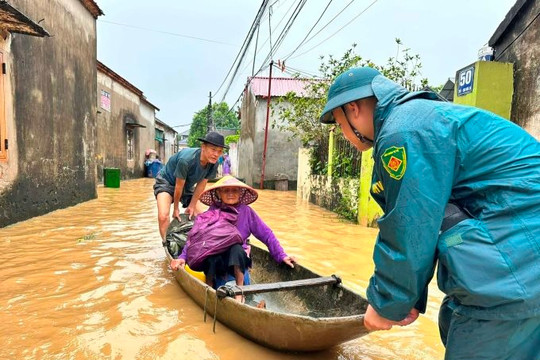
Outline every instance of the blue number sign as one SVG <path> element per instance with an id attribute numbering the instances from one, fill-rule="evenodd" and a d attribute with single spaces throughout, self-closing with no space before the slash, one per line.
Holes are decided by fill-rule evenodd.
<path id="1" fill-rule="evenodd" d="M 475 66 L 470 66 L 465 68 L 458 71 L 456 78 L 458 86 L 457 92 L 457 96 L 463 96 L 467 94 L 472 92 L 473 88 L 474 76 L 474 72 Z"/>

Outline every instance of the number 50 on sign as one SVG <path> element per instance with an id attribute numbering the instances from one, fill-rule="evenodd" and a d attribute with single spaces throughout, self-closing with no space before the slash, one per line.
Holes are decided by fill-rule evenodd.
<path id="1" fill-rule="evenodd" d="M 474 78 L 474 74 L 475 66 L 470 66 L 465 68 L 458 71 L 456 77 L 458 85 L 457 94 L 458 96 L 462 96 L 472 92 L 473 88 Z"/>

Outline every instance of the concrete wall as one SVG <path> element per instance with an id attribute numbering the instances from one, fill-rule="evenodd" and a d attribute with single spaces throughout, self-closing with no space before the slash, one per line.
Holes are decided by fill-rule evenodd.
<path id="1" fill-rule="evenodd" d="M 9 3 L 35 21 L 46 19 L 40 24 L 51 34 L 51 38 L 40 38 L 19 34 L 12 34 L 1 44 L 7 66 L 4 101 L 8 118 L 9 159 L 1 163 L 0 202 L 0 227 L 85 201 L 96 197 L 96 167 L 94 154 L 96 133 L 96 27 L 94 18 L 79 0 L 52 0 L 46 1 L 24 0 L 13 0 Z"/>
<path id="2" fill-rule="evenodd" d="M 146 126 L 146 128 L 140 128 L 138 132 L 139 150 L 137 154 L 139 160 L 144 162 L 145 158 L 145 154 L 146 150 L 150 149 L 154 149 L 155 133 L 155 121 L 156 111 L 154 107 L 143 101 L 140 101 L 139 112 L 140 110 L 140 123 Z M 137 163 L 138 166 L 141 163 Z"/>
<path id="3" fill-rule="evenodd" d="M 97 121 L 97 142 L 96 151 L 98 180 L 103 181 L 103 168 L 120 168 L 122 179 L 138 178 L 144 176 L 144 170 L 145 150 L 154 148 L 155 126 L 155 109 L 137 95 L 107 75 L 98 70 L 97 76 L 98 80 L 97 93 L 98 99 L 97 103 L 100 104 L 101 91 L 103 90 L 110 94 L 110 111 L 100 106 Z M 133 130 L 133 145 L 134 151 L 132 159 L 128 159 L 127 135 L 128 129 Z M 125 125 L 128 120 L 146 127 L 134 127 Z"/>
<path id="4" fill-rule="evenodd" d="M 176 136 L 176 132 L 172 131 L 169 129 L 165 131 L 165 144 L 166 142 L 165 149 L 165 157 L 163 160 L 164 164 L 173 155 L 178 151 L 178 147 L 176 145 L 175 147 Z"/>
<path id="5" fill-rule="evenodd" d="M 512 98 L 514 90 L 513 85 L 513 65 L 509 63 L 486 61 L 478 61 L 466 68 L 474 67 L 473 87 L 472 92 L 461 96 L 457 96 L 458 86 L 454 87 L 454 103 L 473 106 L 487 110 L 507 119 L 511 118 Z M 456 73 L 456 81 L 459 85 L 459 79 Z"/>
<path id="6" fill-rule="evenodd" d="M 332 211 L 340 213 L 348 213 L 350 220 L 355 221 L 358 219 L 359 200 L 359 193 L 360 179 L 333 178 L 326 175 L 312 175 L 309 163 L 310 157 L 310 149 L 301 148 L 299 151 L 298 160 L 297 197 L 311 202 Z"/>
<path id="7" fill-rule="evenodd" d="M 267 104 L 266 99 L 254 97 L 250 94 L 245 96 L 242 108 L 242 127 L 240 140 L 238 146 L 238 155 L 240 160 L 239 169 L 239 176 L 255 187 L 259 187 L 261 179 L 261 172 L 263 161 L 263 154 L 266 122 Z M 290 140 L 290 133 L 272 129 L 272 124 L 282 121 L 279 117 L 279 111 L 271 111 L 268 128 L 265 173 L 265 188 L 274 188 L 273 183 L 277 174 L 286 174 L 289 180 L 289 189 L 296 189 L 296 182 L 298 167 L 298 149 L 302 146 L 298 139 Z"/>
<path id="8" fill-rule="evenodd" d="M 300 148 L 298 154 L 298 160 L 297 183 L 297 197 L 303 200 L 309 200 L 311 192 L 311 182 L 310 178 L 311 174 L 310 161 L 310 149 Z"/>
<path id="9" fill-rule="evenodd" d="M 489 44 L 495 48 L 495 60 L 514 63 L 514 93 L 511 120 L 521 126 L 540 141 L 540 69 L 539 65 L 540 57 L 540 21 L 537 17 L 540 12 L 540 1 L 527 1 L 516 15 L 512 22 L 495 44 Z"/>
<path id="10" fill-rule="evenodd" d="M 377 219 L 383 214 L 382 210 L 370 195 L 371 183 L 371 175 L 373 167 L 373 160 L 371 156 L 371 149 L 362 159 L 362 170 L 360 179 L 354 179 L 334 178 L 324 175 L 312 175 L 309 163 L 310 157 L 310 150 L 303 148 L 299 150 L 298 163 L 297 192 L 297 197 L 303 200 L 308 200 L 313 203 L 342 215 L 345 213 L 350 220 L 357 221 L 360 225 L 372 227 L 377 227 Z"/>
<path id="11" fill-rule="evenodd" d="M 253 162 L 254 157 L 253 152 L 255 136 L 256 134 L 255 127 L 256 99 L 254 95 L 250 92 L 246 92 L 245 91 L 241 109 L 241 130 L 238 145 L 238 177 L 242 178 L 248 185 L 253 186 L 253 181 L 254 177 L 253 170 Z"/>

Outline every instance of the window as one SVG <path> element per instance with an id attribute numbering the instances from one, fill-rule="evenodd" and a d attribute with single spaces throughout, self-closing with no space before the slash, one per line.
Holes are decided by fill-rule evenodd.
<path id="1" fill-rule="evenodd" d="M 134 145 L 133 147 L 134 141 L 134 133 L 133 129 L 129 128 L 127 130 L 127 160 L 133 160 L 134 154 Z"/>
<path id="2" fill-rule="evenodd" d="M 0 73 L 0 161 L 6 161 L 8 157 L 8 141 L 6 121 L 5 114 L 5 108 L 4 85 L 4 75 L 2 70 Z M 0 52 L 0 63 L 3 69 L 4 65 L 5 67 L 3 59 L 3 53 Z"/>

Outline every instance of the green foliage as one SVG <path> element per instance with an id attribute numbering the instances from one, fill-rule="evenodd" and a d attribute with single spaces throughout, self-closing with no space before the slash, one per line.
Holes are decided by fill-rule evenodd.
<path id="1" fill-rule="evenodd" d="M 395 39 L 397 47 L 396 56 L 388 59 L 387 64 L 381 66 L 361 57 L 355 53 L 356 43 L 339 58 L 335 58 L 331 55 L 327 57 L 321 57 L 320 74 L 320 79 L 306 79 L 305 95 L 301 97 L 292 92 L 287 94 L 278 101 L 273 110 L 278 111 L 281 119 L 280 123 L 275 123 L 271 125 L 283 131 L 289 131 L 293 137 L 300 139 L 304 146 L 316 146 L 324 143 L 324 139 L 328 137 L 328 126 L 320 123 L 319 118 L 326 102 L 326 97 L 329 87 L 337 76 L 352 67 L 370 66 L 380 71 L 383 75 L 409 89 L 415 89 L 427 85 L 427 79 L 419 79 L 421 66 L 420 57 L 411 53 L 409 48 L 401 49 L 402 45 L 401 39 Z M 321 172 L 328 166 L 313 158 L 311 162 L 313 174 Z M 337 159 L 333 167 L 347 167 L 348 158 L 344 156 Z"/>
<path id="2" fill-rule="evenodd" d="M 345 219 L 350 221 L 357 222 L 358 220 L 358 208 L 352 207 L 352 197 L 353 195 L 350 190 L 346 185 L 342 190 L 338 203 L 334 211 L 341 217 Z"/>
<path id="3" fill-rule="evenodd" d="M 238 143 L 238 142 L 240 135 L 229 135 L 225 137 L 225 144 L 228 145 L 231 143 Z"/>
<path id="4" fill-rule="evenodd" d="M 329 184 L 326 183 L 326 176 L 321 176 L 311 183 L 311 201 L 325 208 L 335 212 L 340 218 L 357 223 L 358 219 L 358 215 L 357 202 L 355 198 L 359 195 L 352 189 L 358 188 L 358 186 L 353 186 L 354 182 L 347 182 L 350 180 L 345 180 L 345 186 L 340 186 L 339 179 L 333 178 L 331 179 Z"/>
<path id="5" fill-rule="evenodd" d="M 216 129 L 238 129 L 240 126 L 240 122 L 235 111 L 229 111 L 229 106 L 224 102 L 220 103 L 216 103 L 212 104 L 212 120 L 213 124 Z M 205 136 L 208 131 L 208 106 L 205 106 L 204 108 L 197 112 L 195 114 L 192 122 L 188 139 L 188 146 L 192 147 L 196 147 L 200 146 L 199 142 L 197 139 Z"/>
<path id="6" fill-rule="evenodd" d="M 326 161 L 321 161 L 321 159 L 318 155 L 318 152 L 323 151 L 328 151 L 328 148 L 324 149 L 321 148 L 321 144 L 317 144 L 316 146 L 311 149 L 310 159 L 309 161 L 312 175 L 325 175 L 327 174 L 328 164 Z"/>
<path id="7" fill-rule="evenodd" d="M 354 168 L 353 163 L 354 159 L 349 156 L 345 154 L 340 153 L 336 150 L 333 154 L 333 172 L 342 175 L 339 177 L 358 177 L 359 173 L 353 173 Z"/>

